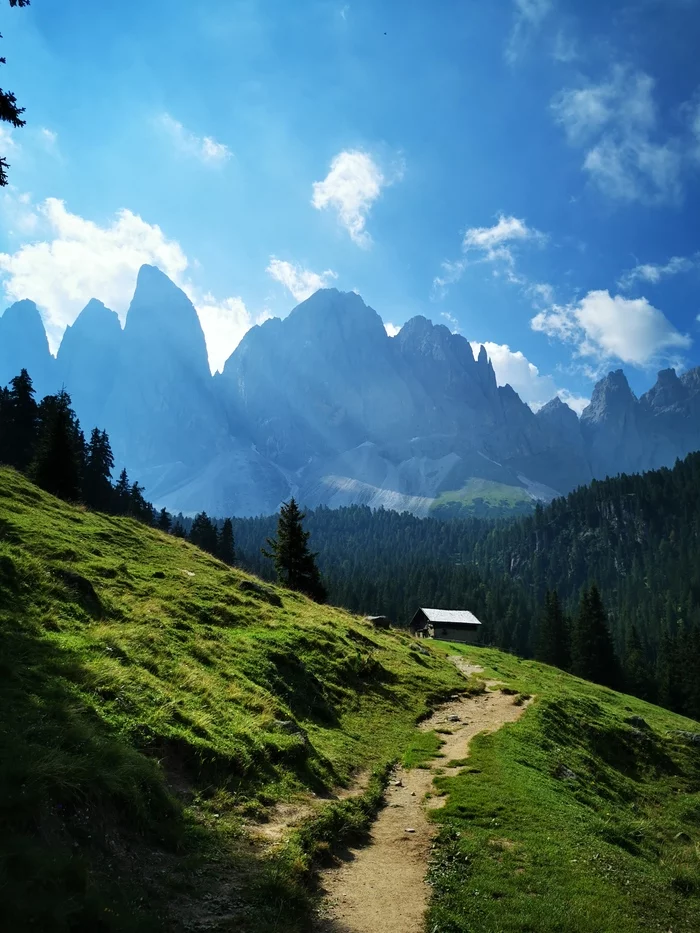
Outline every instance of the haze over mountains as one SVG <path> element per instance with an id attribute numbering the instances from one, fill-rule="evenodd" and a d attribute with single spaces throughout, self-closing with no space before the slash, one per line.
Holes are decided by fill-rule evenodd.
<path id="1" fill-rule="evenodd" d="M 51 356 L 40 313 L 31 301 L 16 302 L 0 317 L 0 385 L 27 367 L 40 396 L 66 385 L 85 429 L 96 425 L 109 431 L 116 462 L 146 486 L 149 499 L 174 511 L 248 515 L 273 512 L 292 493 L 308 506 L 361 503 L 424 514 L 450 514 L 461 507 L 484 512 L 522 507 L 536 499 L 548 500 L 594 478 L 668 465 L 700 446 L 700 367 L 678 376 L 673 370 L 662 370 L 654 387 L 637 400 L 620 369 L 599 381 L 581 419 L 557 397 L 534 414 L 510 386 L 499 386 L 484 347 L 475 359 L 467 339 L 418 315 L 407 322 L 396 337 L 388 337 L 380 316 L 357 295 L 324 288 L 296 307 L 285 320 L 271 319 L 249 330 L 220 373 L 211 377 L 203 333 L 195 309 L 185 294 L 154 266 L 142 266 L 123 331 L 115 313 L 93 298 L 65 334 L 56 359 Z"/>

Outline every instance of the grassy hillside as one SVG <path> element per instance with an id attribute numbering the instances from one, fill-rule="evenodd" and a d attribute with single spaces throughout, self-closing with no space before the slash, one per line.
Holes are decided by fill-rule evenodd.
<path id="1" fill-rule="evenodd" d="M 441 830 L 430 873 L 434 895 L 427 928 L 442 933 L 520 933 L 528 930 L 538 933 L 634 933 L 650 929 L 688 933 L 698 930 L 700 900 L 700 727 L 694 722 L 637 699 L 580 680 L 548 666 L 521 660 L 497 651 L 453 645 L 444 651 L 459 651 L 484 667 L 484 675 L 509 685 L 517 702 L 524 693 L 537 698 L 518 722 L 473 740 L 470 757 L 458 777 L 438 779 L 439 792 L 449 794 L 445 807 L 434 812 Z"/>
<path id="2" fill-rule="evenodd" d="M 90 513 L 47 496 L 14 471 L 0 470 L 0 687 L 3 715 L 0 791 L 3 831 L 0 872 L 10 929 L 94 930 L 153 929 L 154 917 L 144 919 L 148 903 L 156 916 L 165 914 L 163 904 L 193 875 L 183 856 L 215 858 L 220 869 L 237 870 L 245 819 L 262 817 L 275 802 L 306 790 L 321 794 L 348 780 L 353 770 L 381 764 L 403 752 L 426 705 L 461 682 L 451 666 L 414 650 L 409 637 L 379 633 L 341 610 L 321 606 L 230 569 L 190 545 L 128 520 Z M 295 880 L 280 869 L 260 898 L 249 926 L 270 930 L 284 900 L 296 898 Z M 252 871 L 248 854 L 242 866 Z"/>
<path id="3" fill-rule="evenodd" d="M 380 798 L 385 763 L 397 757 L 416 767 L 438 750 L 439 734 L 417 734 L 414 724 L 438 698 L 466 684 L 446 656 L 461 650 L 516 693 L 537 696 L 520 721 L 474 743 L 472 755 L 458 778 L 442 778 L 438 792 L 450 793 L 446 807 L 434 812 L 441 829 L 431 871 L 434 896 L 427 928 L 441 933 L 511 931 L 595 933 L 647 929 L 691 931 L 700 910 L 700 748 L 678 732 L 699 732 L 697 724 L 637 700 L 496 651 L 433 645 L 427 653 L 403 633 L 379 632 L 342 610 L 321 606 L 225 566 L 189 545 L 126 519 L 95 515 L 47 496 L 13 471 L 0 469 L 0 825 L 0 893 L 4 931 L 251 931 L 308 930 L 310 858 L 345 832 L 365 826 Z M 275 849 L 254 844 L 249 832 L 279 811 L 280 801 L 329 799 L 306 825 Z M 364 795 L 340 802 L 330 793 L 365 767 L 376 771 Z"/>

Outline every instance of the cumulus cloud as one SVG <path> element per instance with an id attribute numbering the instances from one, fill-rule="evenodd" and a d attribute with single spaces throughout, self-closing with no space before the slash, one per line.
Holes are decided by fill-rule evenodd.
<path id="1" fill-rule="evenodd" d="M 301 302 L 307 298 L 319 289 L 329 287 L 332 281 L 338 278 L 337 273 L 329 269 L 320 273 L 316 273 L 293 262 L 280 260 L 272 256 L 266 270 L 269 275 L 285 287 L 292 295 L 296 301 Z"/>
<path id="2" fill-rule="evenodd" d="M 594 358 L 601 362 L 613 358 L 632 365 L 643 366 L 668 358 L 671 351 L 686 349 L 691 345 L 691 337 L 679 332 L 660 310 L 656 308 L 645 298 L 630 299 L 619 295 L 611 296 L 607 290 L 591 291 L 578 302 L 565 306 L 555 306 L 539 312 L 531 321 L 532 329 L 575 346 L 579 355 Z"/>
<path id="3" fill-rule="evenodd" d="M 632 288 L 639 282 L 658 284 L 663 278 L 690 271 L 700 265 L 700 252 L 691 257 L 674 256 L 664 264 L 657 264 L 649 263 L 639 264 L 623 273 L 618 282 L 619 287 L 625 290 Z"/>
<path id="4" fill-rule="evenodd" d="M 199 137 L 185 128 L 182 123 L 173 118 L 169 113 L 163 113 L 157 118 L 157 123 L 173 145 L 181 154 L 196 159 L 206 165 L 221 165 L 231 158 L 232 153 L 228 147 L 209 136 Z"/>
<path id="5" fill-rule="evenodd" d="M 189 278 L 190 262 L 178 242 L 167 237 L 159 226 L 150 224 L 129 210 L 120 210 L 106 225 L 100 225 L 70 212 L 62 201 L 51 197 L 35 206 L 27 195 L 4 198 L 2 214 L 6 227 L 11 224 L 16 236 L 24 240 L 14 251 L 0 254 L 0 275 L 5 296 L 9 302 L 29 297 L 36 302 L 42 313 L 52 349 L 56 350 L 66 326 L 72 323 L 90 298 L 97 297 L 124 319 L 133 293 L 138 270 L 143 263 L 156 265 L 187 293 L 198 311 L 205 334 L 212 369 L 219 368 L 246 332 L 259 318 L 249 312 L 239 297 L 216 300 L 211 294 L 202 292 Z"/>
<path id="6" fill-rule="evenodd" d="M 362 248 L 368 248 L 372 242 L 372 238 L 365 228 L 367 217 L 373 204 L 380 195 L 382 190 L 391 180 L 387 179 L 374 159 L 367 153 L 360 150 L 347 150 L 336 155 L 332 161 L 328 174 L 322 181 L 313 182 L 312 205 L 318 210 L 334 209 L 340 223 L 347 231 L 353 241 Z"/>
<path id="7" fill-rule="evenodd" d="M 506 344 L 499 344 L 492 342 L 484 342 L 483 344 L 492 363 L 498 385 L 509 384 L 533 410 L 537 410 L 557 395 L 579 414 L 588 403 L 588 399 L 577 396 L 565 389 L 558 388 L 552 376 L 541 374 L 537 366 L 528 360 L 521 351 L 514 351 Z M 476 358 L 482 345 L 480 342 L 471 342 L 472 350 Z"/>
<path id="8" fill-rule="evenodd" d="M 553 0 L 514 0 L 515 16 L 512 29 L 506 42 L 505 55 L 506 61 L 510 64 L 515 64 L 534 36 L 539 30 L 543 22 L 553 8 Z"/>
<path id="9" fill-rule="evenodd" d="M 677 201 L 681 195 L 681 175 L 683 152 L 679 140 L 659 138 L 657 112 L 654 96 L 654 80 L 647 74 L 618 65 L 613 68 L 607 80 L 596 84 L 590 82 L 579 87 L 563 89 L 554 99 L 551 105 L 555 120 L 561 125 L 570 143 L 584 149 L 583 168 L 590 178 L 605 194 L 621 200 L 660 203 Z"/>
<path id="10" fill-rule="evenodd" d="M 390 337 L 394 337 L 400 332 L 401 328 L 400 326 L 397 326 L 390 322 L 385 322 L 384 326 L 388 336 Z"/>
<path id="11" fill-rule="evenodd" d="M 514 248 L 517 244 L 527 241 L 543 242 L 547 239 L 540 231 L 528 226 L 523 219 L 499 214 L 496 223 L 489 227 L 474 227 L 466 229 L 461 245 L 463 256 L 456 260 L 445 260 L 441 265 L 441 272 L 433 281 L 433 293 L 444 294 L 448 286 L 459 280 L 470 263 L 493 262 L 505 266 L 507 279 L 523 286 L 527 281 L 516 274 L 513 268 L 515 264 Z"/>

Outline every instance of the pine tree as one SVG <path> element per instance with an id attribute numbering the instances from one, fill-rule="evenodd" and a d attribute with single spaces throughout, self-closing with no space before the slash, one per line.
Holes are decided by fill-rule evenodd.
<path id="1" fill-rule="evenodd" d="M 611 687 L 617 686 L 618 678 L 617 662 L 607 622 L 607 617 L 598 588 L 594 583 L 589 590 L 583 592 L 577 617 L 572 642 L 572 661 L 573 673 L 582 678 Z"/>
<path id="2" fill-rule="evenodd" d="M 303 529 L 305 514 L 300 511 L 294 497 L 289 502 L 282 505 L 279 514 L 276 539 L 266 539 L 270 550 L 263 549 L 262 554 L 273 561 L 277 578 L 284 586 L 304 593 L 321 604 L 327 600 L 327 594 L 316 563 L 316 555 L 309 550 L 308 541 L 311 533 Z"/>
<path id="3" fill-rule="evenodd" d="M 26 121 L 20 117 L 24 110 L 24 108 L 18 106 L 15 93 L 0 89 L 0 121 L 9 123 L 15 128 L 20 128 L 24 126 Z M 0 157 L 0 186 L 6 186 L 8 183 L 7 170 L 9 166 L 5 157 Z M 24 7 L 29 5 L 30 0 L 9 0 L 11 7 Z M 0 64 L 6 64 L 6 57 L 0 57 Z"/>
<path id="4" fill-rule="evenodd" d="M 172 522 L 172 518 L 165 507 L 163 507 L 158 514 L 157 525 L 158 529 L 166 533 L 171 532 Z"/>
<path id="5" fill-rule="evenodd" d="M 218 548 L 217 553 L 220 560 L 227 564 L 232 566 L 236 560 L 236 556 L 232 520 L 228 518 L 223 523 L 218 540 Z"/>
<path id="6" fill-rule="evenodd" d="M 31 379 L 26 369 L 22 369 L 19 376 L 12 379 L 4 402 L 3 450 L 2 461 L 10 464 L 22 471 L 27 470 L 34 456 L 37 442 L 39 419 L 38 407 L 34 398 L 35 392 Z"/>
<path id="7" fill-rule="evenodd" d="M 113 511 L 119 515 L 124 515 L 128 513 L 130 502 L 131 486 L 125 467 L 121 472 L 114 488 L 113 499 Z"/>
<path id="8" fill-rule="evenodd" d="M 94 427 L 87 446 L 85 472 L 83 490 L 85 501 L 92 508 L 103 511 L 110 511 L 113 506 L 114 491 L 110 481 L 114 464 L 112 451 L 107 433 Z"/>
<path id="9" fill-rule="evenodd" d="M 185 539 L 187 537 L 186 530 L 184 526 L 180 517 L 177 517 L 172 527 L 172 532 L 171 532 L 174 537 Z"/>
<path id="10" fill-rule="evenodd" d="M 52 494 L 69 501 L 77 501 L 81 496 L 82 472 L 80 432 L 71 404 L 70 395 L 63 389 L 55 396 L 46 396 L 40 407 L 40 417 L 41 427 L 36 456 L 31 468 L 31 476 L 37 484 Z"/>
<path id="11" fill-rule="evenodd" d="M 652 675 L 650 666 L 647 661 L 636 627 L 633 625 L 629 631 L 625 646 L 623 669 L 624 686 L 626 691 L 638 697 L 648 700 L 653 699 Z"/>
<path id="12" fill-rule="evenodd" d="M 535 657 L 542 662 L 555 666 L 566 671 L 570 665 L 570 652 L 568 624 L 564 614 L 556 591 L 547 591 L 545 598 L 545 605 L 539 628 Z"/>
<path id="13" fill-rule="evenodd" d="M 189 540 L 199 548 L 213 555 L 217 555 L 218 545 L 218 541 L 216 528 L 206 513 L 206 511 L 195 515 L 189 537 Z"/>

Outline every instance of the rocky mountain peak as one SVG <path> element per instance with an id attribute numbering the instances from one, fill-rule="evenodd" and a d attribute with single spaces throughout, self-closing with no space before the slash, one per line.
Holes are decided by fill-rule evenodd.
<path id="1" fill-rule="evenodd" d="M 578 418 L 576 414 L 559 396 L 556 396 L 537 411 L 537 416 L 540 421 L 545 422 L 553 426 L 568 425 L 578 424 Z"/>
<path id="2" fill-rule="evenodd" d="M 622 370 L 619 369 L 611 372 L 597 383 L 593 391 L 590 404 L 585 408 L 581 416 L 582 422 L 587 423 L 602 421 L 617 417 L 636 408 L 638 403 Z"/>
<path id="3" fill-rule="evenodd" d="M 73 323 L 66 328 L 57 354 L 59 361 L 76 350 L 80 341 L 115 344 L 121 335 L 121 327 L 118 316 L 115 312 L 109 309 L 99 300 L 92 298 L 79 314 Z"/>
<path id="4" fill-rule="evenodd" d="M 157 358 L 169 358 L 171 364 L 185 366 L 202 379 L 208 379 L 210 373 L 205 338 L 196 310 L 187 295 L 168 276 L 155 266 L 143 265 L 139 270 L 135 292 L 128 311 L 124 330 L 127 355 L 146 356 L 153 366 Z"/>
<path id="5" fill-rule="evenodd" d="M 640 398 L 642 405 L 653 410 L 660 410 L 669 409 L 684 402 L 688 394 L 686 388 L 677 375 L 675 369 L 670 368 L 662 370 L 658 373 L 656 384 Z"/>
<path id="6" fill-rule="evenodd" d="M 50 353 L 46 332 L 39 310 L 34 302 L 24 298 L 8 307 L 0 319 L 0 385 L 5 385 L 10 379 L 19 374 L 21 368 L 26 368 L 33 380 L 38 395 L 54 390 L 54 360 Z"/>

